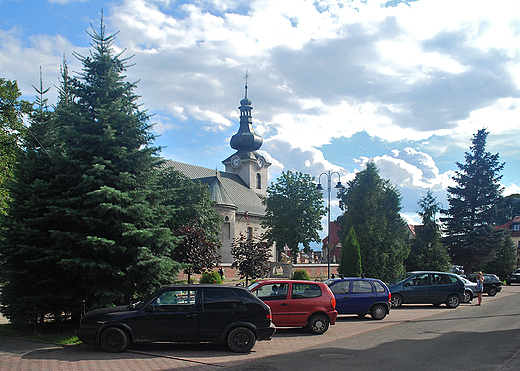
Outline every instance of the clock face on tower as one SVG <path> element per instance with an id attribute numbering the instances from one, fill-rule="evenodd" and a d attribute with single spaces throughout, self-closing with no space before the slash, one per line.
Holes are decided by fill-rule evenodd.
<path id="1" fill-rule="evenodd" d="M 259 168 L 262 168 L 265 164 L 265 159 L 263 157 L 259 157 L 257 160 L 257 164 Z"/>
<path id="2" fill-rule="evenodd" d="M 238 168 L 240 166 L 241 160 L 239 156 L 234 156 L 231 160 L 231 164 L 233 168 Z"/>

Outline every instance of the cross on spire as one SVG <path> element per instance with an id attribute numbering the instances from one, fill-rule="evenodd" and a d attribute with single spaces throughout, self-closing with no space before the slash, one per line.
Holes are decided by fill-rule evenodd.
<path id="1" fill-rule="evenodd" d="M 251 75 L 249 74 L 247 68 L 246 71 L 246 75 L 244 76 L 245 82 L 245 98 L 247 98 L 248 80 L 248 79 Z"/>

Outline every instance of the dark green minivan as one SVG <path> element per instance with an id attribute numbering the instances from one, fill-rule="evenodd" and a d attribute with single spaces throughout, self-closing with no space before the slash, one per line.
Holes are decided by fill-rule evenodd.
<path id="1" fill-rule="evenodd" d="M 394 308 L 399 307 L 403 304 L 419 304 L 430 303 L 437 306 L 443 303 L 450 308 L 457 308 L 464 297 L 464 283 L 458 275 L 450 273 L 431 271 L 418 271 L 414 272 L 408 272 L 386 283 L 391 293 L 391 303 Z"/>

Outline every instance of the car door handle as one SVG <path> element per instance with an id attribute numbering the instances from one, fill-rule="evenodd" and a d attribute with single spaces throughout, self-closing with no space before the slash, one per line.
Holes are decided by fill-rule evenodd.
<path id="1" fill-rule="evenodd" d="M 283 303 L 281 304 L 280 305 L 280 306 L 284 306 L 284 307 L 289 305 L 287 303 Z"/>

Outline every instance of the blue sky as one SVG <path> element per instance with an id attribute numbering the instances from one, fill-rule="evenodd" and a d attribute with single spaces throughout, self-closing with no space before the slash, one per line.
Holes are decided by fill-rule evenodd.
<path id="1" fill-rule="evenodd" d="M 503 173 L 504 195 L 520 192 L 520 88 L 520 5 L 517 1 L 433 0 L 402 1 L 352 0 L 209 0 L 189 1 L 149 0 L 77 1 L 70 0 L 28 1 L 0 0 L 0 77 L 17 80 L 26 99 L 35 100 L 32 85 L 38 86 L 40 66 L 45 87 L 51 87 L 48 99 L 55 102 L 60 64 L 64 55 L 71 71 L 80 71 L 81 65 L 72 53 L 87 55 L 90 41 L 87 33 L 91 24 L 98 30 L 102 8 L 107 32 L 119 32 L 115 46 L 136 64 L 127 70 L 128 81 L 140 81 L 136 91 L 149 113 L 164 157 L 201 166 L 223 170 L 222 161 L 234 152 L 229 145 L 230 137 L 238 131 L 238 105 L 244 94 L 244 76 L 247 69 L 250 75 L 248 97 L 253 101 L 254 128 L 265 140 L 260 152 L 273 164 L 270 168 L 271 182 L 284 170 L 296 170 L 316 176 L 327 170 L 338 171 L 344 184 L 371 159 L 375 161 L 382 177 L 389 179 L 402 193 L 404 218 L 419 224 L 417 202 L 430 188 L 445 207 L 445 195 L 458 161 L 463 163 L 474 133 L 485 127 L 489 132 L 487 149 L 506 163 Z M 341 213 L 335 206 L 332 218 Z"/>

